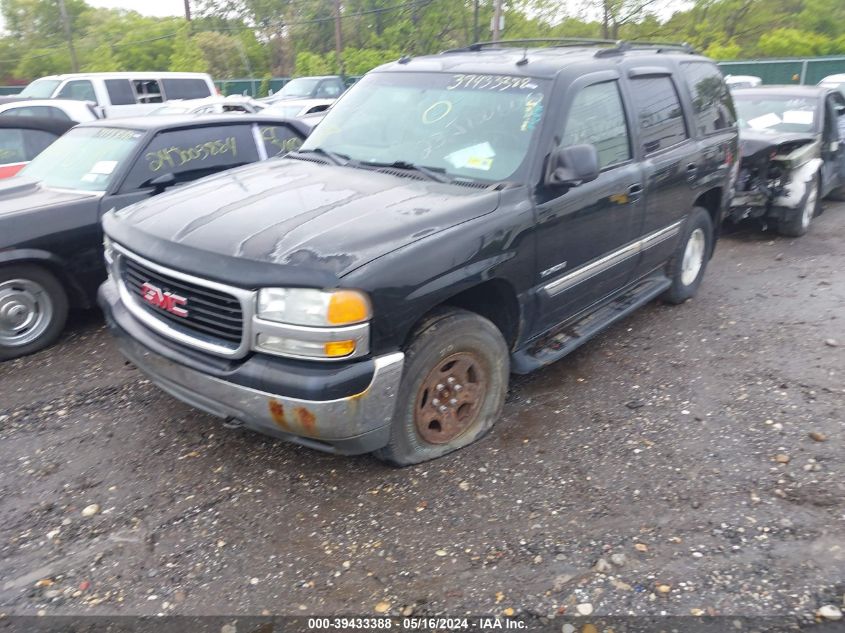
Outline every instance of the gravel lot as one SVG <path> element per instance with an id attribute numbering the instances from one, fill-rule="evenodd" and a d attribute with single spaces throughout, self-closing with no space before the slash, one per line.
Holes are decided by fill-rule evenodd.
<path id="1" fill-rule="evenodd" d="M 504 417 L 486 440 L 439 461 L 398 471 L 367 457 L 339 459 L 242 431 L 232 431 L 159 391 L 122 360 L 96 313 L 78 315 L 57 347 L 0 366 L 0 610 L 12 614 L 287 614 L 386 613 L 597 614 L 700 614 L 786 615 L 807 619 L 825 604 L 842 609 L 845 589 L 845 205 L 830 204 L 806 237 L 792 241 L 746 226 L 723 238 L 697 299 L 677 308 L 653 303 L 564 360 L 531 376 L 515 378 Z"/>

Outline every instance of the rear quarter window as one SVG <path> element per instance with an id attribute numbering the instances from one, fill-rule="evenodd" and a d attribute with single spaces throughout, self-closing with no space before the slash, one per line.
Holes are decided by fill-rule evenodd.
<path id="1" fill-rule="evenodd" d="M 259 128 L 266 152 L 268 157 L 282 156 L 291 151 L 297 150 L 302 145 L 303 141 L 291 128 L 281 125 L 260 125 Z"/>
<path id="2" fill-rule="evenodd" d="M 183 130 L 163 131 L 156 135 L 136 160 L 122 188 L 123 191 L 130 191 L 149 186 L 150 181 L 162 175 L 170 173 L 175 174 L 177 182 L 186 182 L 224 170 L 260 160 L 250 124 L 205 127 Z"/>
<path id="3" fill-rule="evenodd" d="M 733 127 L 736 123 L 735 109 L 729 91 L 721 73 L 715 65 L 705 62 L 683 62 L 681 66 L 684 79 L 689 89 L 693 106 L 695 126 L 697 135 L 706 135 L 725 129 Z"/>
<path id="4" fill-rule="evenodd" d="M 207 83 L 201 79 L 192 78 L 172 79 L 163 79 L 161 83 L 164 89 L 165 98 L 169 100 L 174 99 L 194 99 L 203 98 L 211 96 L 211 92 Z"/>

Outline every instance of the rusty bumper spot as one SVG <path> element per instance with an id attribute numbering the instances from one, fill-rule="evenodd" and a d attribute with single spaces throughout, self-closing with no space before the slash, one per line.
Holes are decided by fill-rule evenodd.
<path id="1" fill-rule="evenodd" d="M 268 400 L 268 410 L 273 420 L 283 431 L 299 433 L 308 436 L 316 436 L 316 417 L 313 412 L 304 407 L 297 407 L 293 409 L 293 415 L 292 419 L 288 419 L 283 404 L 275 399 Z"/>
<path id="2" fill-rule="evenodd" d="M 269 412 L 275 423 L 284 430 L 289 431 L 289 426 L 285 416 L 285 413 L 283 405 L 275 399 L 270 399 L 268 404 Z"/>

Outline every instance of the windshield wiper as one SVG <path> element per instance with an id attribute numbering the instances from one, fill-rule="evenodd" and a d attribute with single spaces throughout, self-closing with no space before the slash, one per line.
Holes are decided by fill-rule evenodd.
<path id="1" fill-rule="evenodd" d="M 431 180 L 444 183 L 452 181 L 446 174 L 445 168 L 435 167 L 428 167 L 419 165 L 403 160 L 398 160 L 391 163 L 378 162 L 372 161 L 361 161 L 360 164 L 366 166 L 382 168 L 392 168 L 401 170 L 414 171 L 423 175 Z"/>
<path id="2" fill-rule="evenodd" d="M 317 147 L 318 148 L 304 149 L 300 149 L 290 153 L 289 155 L 304 154 L 312 153 L 324 156 L 330 160 L 333 164 L 341 166 L 345 165 L 350 161 L 349 156 L 321 148 Z"/>

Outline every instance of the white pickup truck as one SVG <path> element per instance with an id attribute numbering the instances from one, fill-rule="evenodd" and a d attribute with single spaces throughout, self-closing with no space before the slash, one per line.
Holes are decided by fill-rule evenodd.
<path id="1" fill-rule="evenodd" d="M 55 75 L 43 77 L 32 82 L 19 94 L 14 96 L 18 99 L 68 99 L 92 103 L 102 117 L 117 117 L 143 115 L 158 107 L 164 102 L 175 99 L 196 99 L 209 97 L 217 93 L 211 77 L 203 73 L 146 72 L 116 72 L 112 73 L 88 73 Z"/>

